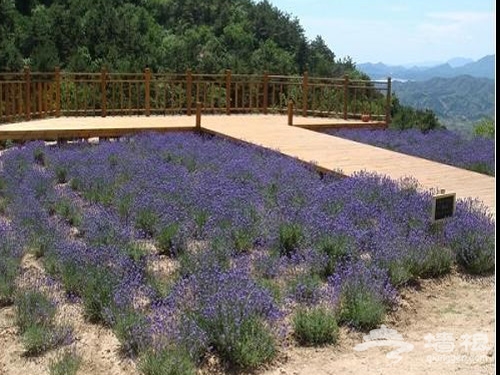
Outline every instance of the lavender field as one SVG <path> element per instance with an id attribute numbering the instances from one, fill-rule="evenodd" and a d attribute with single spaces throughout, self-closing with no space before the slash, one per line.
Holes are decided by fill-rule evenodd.
<path id="1" fill-rule="evenodd" d="M 328 134 L 360 142 L 419 157 L 462 168 L 493 176 L 495 175 L 495 143 L 494 139 L 477 136 L 472 138 L 467 138 L 457 133 L 447 130 L 434 130 L 424 133 L 417 129 L 399 130 L 391 130 L 344 129 L 340 130 L 329 130 Z"/>
<path id="2" fill-rule="evenodd" d="M 92 145 L 85 143 L 50 146 L 38 141 L 6 151 L 0 158 L 0 304 L 31 305 L 20 298 L 24 291 L 16 280 L 23 256 L 28 252 L 36 256 L 53 282 L 63 285 L 66 301 L 82 305 L 88 322 L 106 325 L 117 335 L 125 355 L 137 358 L 139 370 L 145 374 L 193 374 L 207 355 L 216 355 L 226 365 L 250 370 L 270 361 L 291 341 L 306 346 L 336 343 L 339 324 L 365 331 L 379 325 L 398 300 L 398 288 L 417 279 L 444 275 L 457 266 L 461 273 L 490 274 L 494 272 L 495 224 L 479 201 L 458 201 L 456 216 L 439 223 L 431 223 L 431 195 L 417 191 L 418 183 L 410 179 L 395 181 L 373 174 L 360 173 L 349 179 L 319 174 L 313 169 L 274 152 L 213 137 L 190 134 L 150 134 Z M 21 332 L 30 344 L 29 328 L 43 326 L 46 346 L 36 347 L 38 353 L 71 341 L 70 329 L 53 325 L 51 311 L 61 302 L 46 295 L 48 307 L 37 315 L 48 316 Z"/>

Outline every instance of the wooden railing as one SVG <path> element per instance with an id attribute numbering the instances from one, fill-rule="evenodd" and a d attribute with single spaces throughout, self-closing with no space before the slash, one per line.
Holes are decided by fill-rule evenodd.
<path id="1" fill-rule="evenodd" d="M 58 69 L 49 73 L 33 73 L 27 68 L 21 73 L 0 73 L 0 122 L 15 122 L 47 117 L 70 116 L 160 115 L 181 114 L 192 115 L 196 109 L 196 103 L 202 102 L 204 113 L 286 113 L 289 101 L 293 101 L 295 114 L 305 116 L 326 116 L 346 119 L 359 118 L 365 113 L 369 113 L 372 119 L 390 124 L 391 80 L 379 81 L 351 80 L 347 77 L 338 79 L 310 77 L 306 72 L 303 76 L 257 75 L 232 74 L 229 69 L 223 74 L 196 74 L 189 70 L 184 74 L 154 73 L 147 69 L 141 73 L 111 73 L 104 69 L 99 73 L 80 73 L 62 72 Z"/>

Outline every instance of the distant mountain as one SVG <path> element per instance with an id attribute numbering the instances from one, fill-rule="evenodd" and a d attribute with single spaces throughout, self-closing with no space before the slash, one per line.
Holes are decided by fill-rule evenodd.
<path id="1" fill-rule="evenodd" d="M 463 66 L 470 63 L 473 63 L 474 61 L 473 59 L 460 57 L 456 57 L 447 61 L 448 64 L 453 68 L 455 68 Z"/>
<path id="2" fill-rule="evenodd" d="M 461 76 L 450 78 L 435 78 L 425 81 L 414 82 L 410 81 L 406 82 L 401 82 L 395 81 L 393 84 L 393 91 L 402 104 L 421 109 L 431 109 L 445 125 L 453 127 L 454 123 L 463 126 L 475 122 L 485 117 L 494 118 L 495 110 L 495 81 L 487 78 L 479 78 L 468 75 L 461 75 Z"/>
<path id="3" fill-rule="evenodd" d="M 389 66 L 382 63 L 373 64 L 367 63 L 357 65 L 358 69 L 374 79 L 382 79 L 390 77 L 396 80 L 405 80 L 422 81 L 437 77 L 448 78 L 457 77 L 463 75 L 469 75 L 473 77 L 495 79 L 495 55 L 488 55 L 477 61 L 467 63 L 467 59 L 462 58 L 450 59 L 447 63 L 431 67 L 416 67 L 407 68 L 403 66 Z"/>

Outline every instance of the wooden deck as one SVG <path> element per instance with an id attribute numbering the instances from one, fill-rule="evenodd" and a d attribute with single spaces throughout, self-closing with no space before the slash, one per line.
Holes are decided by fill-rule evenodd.
<path id="1" fill-rule="evenodd" d="M 287 116 L 277 115 L 242 115 L 220 116 L 203 115 L 200 125 L 204 131 L 272 149 L 305 162 L 316 164 L 320 169 L 341 172 L 346 175 L 362 170 L 380 173 L 395 179 L 411 176 L 417 179 L 424 189 L 444 189 L 448 192 L 455 192 L 458 198 L 470 197 L 481 199 L 495 216 L 495 178 L 454 167 L 406 155 L 305 129 L 300 127 L 345 127 L 376 126 L 380 125 L 353 121 L 335 120 L 324 118 L 312 118 L 294 117 L 294 126 L 287 126 Z M 0 126 L 0 139 L 44 139 L 106 137 L 114 137 L 141 131 L 195 130 L 195 116 L 153 117 L 110 117 L 102 118 L 92 117 L 62 118 L 34 121 Z"/>

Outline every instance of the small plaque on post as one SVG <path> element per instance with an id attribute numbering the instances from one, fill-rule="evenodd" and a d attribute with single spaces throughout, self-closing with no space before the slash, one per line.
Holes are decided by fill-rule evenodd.
<path id="1" fill-rule="evenodd" d="M 432 204 L 432 220 L 435 222 L 451 217 L 454 215 L 456 207 L 456 193 L 441 193 L 433 197 Z"/>

